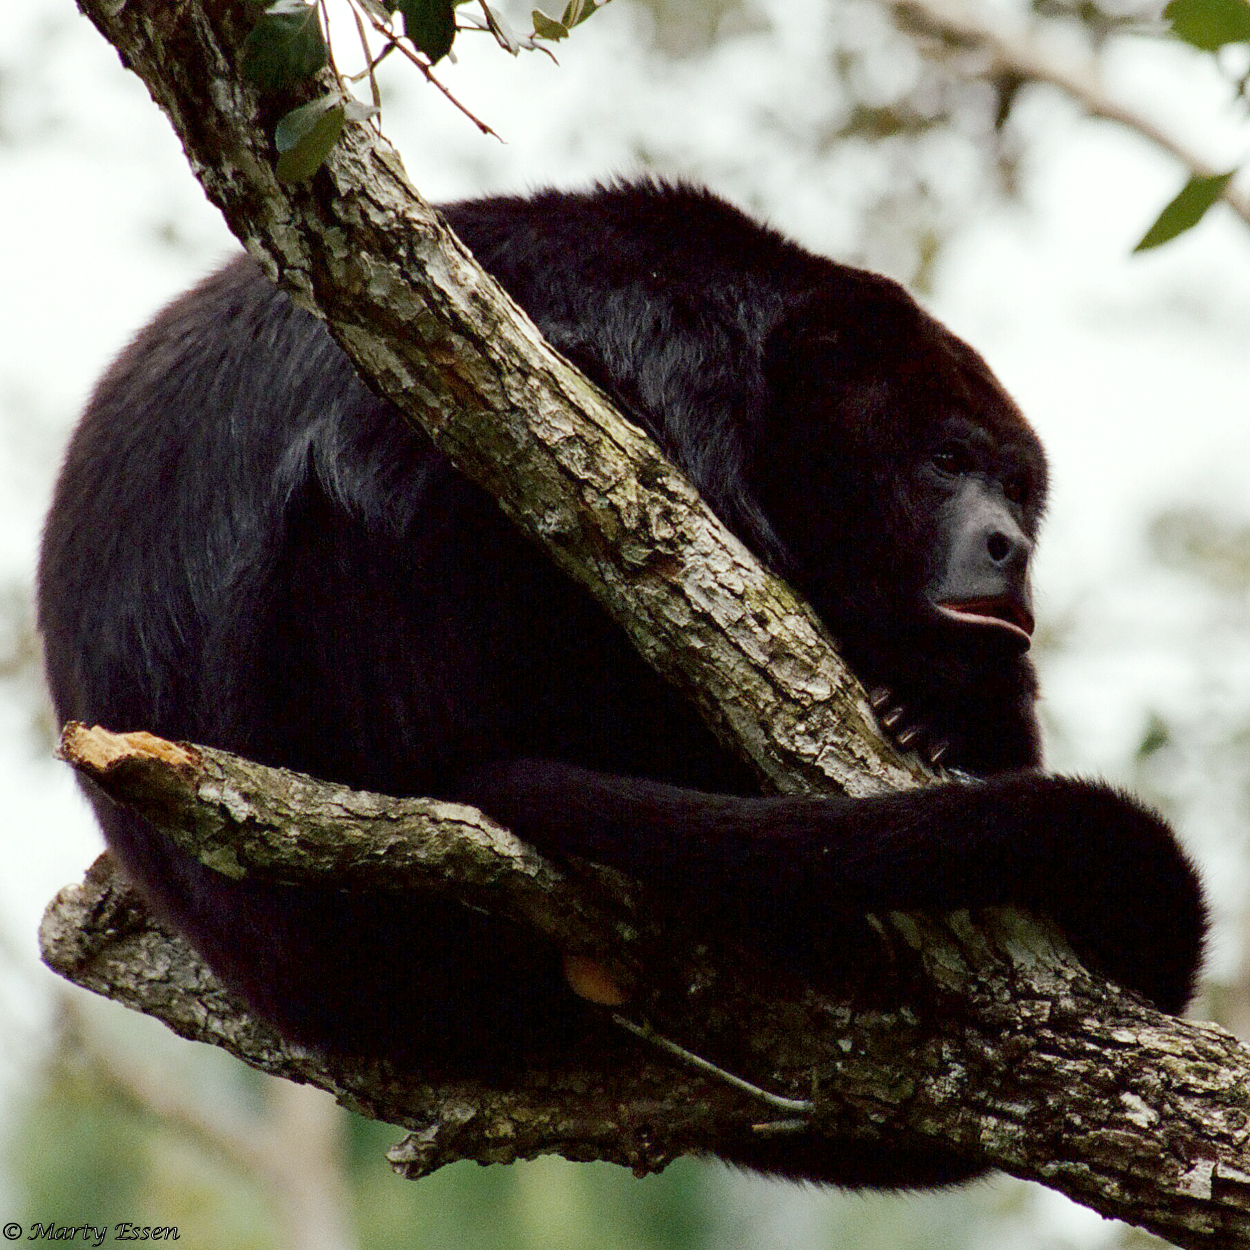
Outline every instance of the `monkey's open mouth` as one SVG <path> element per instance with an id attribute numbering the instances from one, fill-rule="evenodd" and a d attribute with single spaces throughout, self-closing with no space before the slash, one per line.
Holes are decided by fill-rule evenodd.
<path id="1" fill-rule="evenodd" d="M 1024 642 L 1025 647 L 1029 645 L 1035 625 L 1033 615 L 1021 604 L 1009 597 L 980 599 L 957 603 L 938 603 L 934 605 L 940 614 L 960 624 L 987 626 L 1006 630 Z"/>

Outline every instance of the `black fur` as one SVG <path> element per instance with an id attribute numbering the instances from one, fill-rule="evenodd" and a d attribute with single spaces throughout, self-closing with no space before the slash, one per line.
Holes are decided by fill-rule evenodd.
<path id="1" fill-rule="evenodd" d="M 999 577 L 1018 621 L 1027 616 L 1027 562 L 1046 491 L 1044 457 L 1036 438 L 982 361 L 889 281 L 809 254 L 700 191 L 645 186 L 451 205 L 449 222 L 549 337 L 667 449 L 729 526 L 809 598 L 866 684 L 887 687 L 895 731 L 986 780 L 858 801 L 763 798 L 681 699 L 651 673 L 604 614 L 509 527 L 495 505 L 361 384 L 324 330 L 240 258 L 165 310 L 105 375 L 72 442 L 48 522 L 40 572 L 40 617 L 58 716 L 208 743 L 362 788 L 471 800 L 551 855 L 581 854 L 704 901 L 710 921 L 819 979 L 860 909 L 1018 903 L 1055 916 L 1087 959 L 1172 1012 L 1189 1000 L 1201 955 L 1205 911 L 1193 871 L 1160 819 L 1102 785 L 1040 776 L 1034 676 L 1017 630 L 953 618 L 936 605 L 960 594 L 934 588 Z M 101 823 L 120 859 L 221 974 L 290 1036 L 332 1050 L 397 1055 L 422 1069 L 485 1074 L 574 1044 L 592 1014 L 563 984 L 557 954 L 478 915 L 431 899 L 363 896 L 232 882 L 186 860 L 142 822 L 96 798 Z M 967 1176 L 974 1167 L 948 1158 L 857 1158 L 816 1141 L 729 1150 L 754 1165 L 844 1183 L 923 1183 Z M 971 527 L 1011 532 L 1012 559 L 990 566 Z"/>

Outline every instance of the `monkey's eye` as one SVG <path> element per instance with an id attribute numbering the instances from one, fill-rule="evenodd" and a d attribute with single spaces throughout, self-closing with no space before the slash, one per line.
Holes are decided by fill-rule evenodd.
<path id="1" fill-rule="evenodd" d="M 954 476 L 966 471 L 969 467 L 969 457 L 965 449 L 952 445 L 945 445 L 939 447 L 930 453 L 929 461 L 932 466 L 945 475 Z"/>
<path id="2" fill-rule="evenodd" d="M 1024 507 L 1029 495 L 1028 482 L 1023 474 L 1011 474 L 1003 483 L 1004 494 L 1008 501 L 1018 506 Z"/>

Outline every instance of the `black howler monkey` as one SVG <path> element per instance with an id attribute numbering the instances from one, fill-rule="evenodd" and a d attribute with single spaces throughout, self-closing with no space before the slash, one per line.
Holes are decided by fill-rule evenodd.
<path id="1" fill-rule="evenodd" d="M 446 219 L 550 339 L 662 445 L 728 525 L 814 605 L 899 740 L 983 780 L 860 800 L 763 797 L 681 698 L 649 670 L 601 610 L 512 529 L 495 504 L 360 382 L 321 324 L 297 308 L 246 258 L 237 259 L 158 315 L 104 376 L 71 443 L 46 529 L 38 584 L 49 679 L 59 717 L 207 743 L 365 789 L 467 800 L 553 856 L 576 854 L 685 891 L 706 917 L 818 979 L 851 914 L 870 910 L 1017 903 L 1054 917 L 1086 959 L 1171 1012 L 1189 1000 L 1202 950 L 1205 911 L 1195 874 L 1162 821 L 1106 786 L 1040 775 L 1028 568 L 1047 484 L 1040 442 L 985 364 L 891 281 L 810 254 L 706 193 L 683 187 L 638 185 L 451 204 Z M 396 1055 L 424 1070 L 484 1074 L 570 1044 L 589 1010 L 564 985 L 556 956 L 449 902 L 233 882 L 187 859 L 139 819 L 98 799 L 97 814 L 120 861 L 222 976 L 291 1038 L 330 1050 Z M 817 1141 L 726 1150 L 752 1165 L 849 1184 L 929 1183 L 969 1175 L 974 1165 L 945 1157 L 859 1158 Z"/>

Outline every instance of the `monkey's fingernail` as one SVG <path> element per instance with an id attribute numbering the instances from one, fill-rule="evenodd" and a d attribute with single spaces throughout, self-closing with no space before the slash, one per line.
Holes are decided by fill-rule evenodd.
<path id="1" fill-rule="evenodd" d="M 891 692 L 887 687 L 881 686 L 873 689 L 869 695 L 869 700 L 872 707 L 878 710 L 890 702 Z"/>
<path id="2" fill-rule="evenodd" d="M 905 714 L 905 709 L 900 706 L 891 709 L 881 717 L 881 723 L 888 728 L 892 728 L 902 720 Z"/>
<path id="3" fill-rule="evenodd" d="M 935 765 L 939 764 L 941 760 L 947 753 L 949 749 L 949 743 L 944 739 L 930 745 L 927 752 L 928 758 L 931 764 Z"/>
<path id="4" fill-rule="evenodd" d="M 897 735 L 897 742 L 902 746 L 906 747 L 911 745 L 913 741 L 919 737 L 922 731 L 921 727 L 917 726 L 913 726 L 904 730 Z"/>

